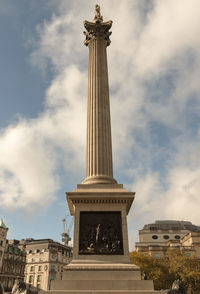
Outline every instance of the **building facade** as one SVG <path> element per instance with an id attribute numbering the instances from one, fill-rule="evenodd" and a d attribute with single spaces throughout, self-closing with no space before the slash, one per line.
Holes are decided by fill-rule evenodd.
<path id="1" fill-rule="evenodd" d="M 200 226 L 193 225 L 190 221 L 164 220 L 162 221 L 157 221 L 153 223 L 145 225 L 142 230 L 139 231 L 139 242 L 136 242 L 136 251 L 142 253 L 146 255 L 153 255 L 157 258 L 161 257 L 165 255 L 166 251 L 171 250 L 180 250 L 184 252 L 188 255 L 194 255 L 196 256 L 200 249 L 196 248 L 200 245 L 199 239 L 200 235 Z M 198 243 L 196 240 L 198 239 Z"/>
<path id="2" fill-rule="evenodd" d="M 25 239 L 26 253 L 26 259 L 25 276 L 24 280 L 26 283 L 43 290 L 51 290 L 51 282 L 56 279 L 57 280 L 62 280 L 63 271 L 63 267 L 69 263 L 71 259 L 72 253 L 72 247 L 61 244 L 50 239 L 41 239 L 37 240 L 31 239 Z"/>
<path id="3" fill-rule="evenodd" d="M 24 274 L 26 259 L 24 246 L 17 240 L 6 240 L 5 249 L 4 251 L 2 263 L 0 275 L 0 280 L 2 283 L 4 287 L 5 291 L 11 291 L 12 288 L 14 284 L 15 279 L 24 279 Z"/>
<path id="4" fill-rule="evenodd" d="M 190 232 L 183 237 L 180 241 L 181 245 L 181 248 L 191 248 L 193 250 L 193 254 L 198 258 L 200 259 L 200 231 L 196 231 L 194 232 Z"/>
<path id="5" fill-rule="evenodd" d="M 2 219 L 0 221 L 0 274 L 1 274 L 3 259 L 6 246 L 6 241 L 8 228 L 7 228 Z"/>

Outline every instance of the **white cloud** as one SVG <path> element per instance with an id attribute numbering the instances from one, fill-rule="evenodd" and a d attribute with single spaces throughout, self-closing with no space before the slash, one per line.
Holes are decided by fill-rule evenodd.
<path id="1" fill-rule="evenodd" d="M 12 209 L 18 209 L 23 208 L 29 211 L 33 212 L 38 206 L 44 208 L 47 204 L 51 204 L 56 198 L 56 192 L 59 187 L 59 180 L 57 174 L 59 166 L 70 170 L 72 174 L 78 168 L 82 167 L 84 163 L 84 157 L 85 119 L 84 115 L 85 111 L 85 106 L 83 105 L 82 86 L 86 79 L 85 75 L 81 73 L 76 67 L 70 67 L 55 78 L 47 92 L 46 99 L 46 111 L 33 120 L 26 119 L 20 120 L 17 125 L 10 126 L 0 135 L 0 173 L 1 189 L 0 198 L 1 208 Z"/>
<path id="2" fill-rule="evenodd" d="M 54 198 L 54 194 L 58 185 L 57 177 L 53 175 L 55 168 L 55 163 L 54 156 L 47 144 L 46 146 L 44 139 L 39 134 L 33 123 L 29 122 L 20 122 L 18 125 L 11 127 L 3 133 L 0 139 L 0 151 L 1 155 L 0 162 L 0 167 L 1 191 L 0 195 L 1 207 L 5 207 L 11 209 L 27 208 L 30 211 L 35 209 L 38 204 L 44 206 L 45 200 L 52 201 Z"/>
<path id="3" fill-rule="evenodd" d="M 142 229 L 143 224 L 153 222 L 156 220 L 170 219 L 179 220 L 187 220 L 191 221 L 195 224 L 200 225 L 199 211 L 200 199 L 199 201 L 200 183 L 200 160 L 199 153 L 200 141 L 198 137 L 195 145 L 191 145 L 189 146 L 183 143 L 179 151 L 179 155 L 170 162 L 166 177 L 162 180 L 162 175 L 148 170 L 145 175 L 138 176 L 132 186 L 132 190 L 136 192 L 136 197 L 129 215 L 129 221 L 132 225 L 130 227 L 130 233 L 133 228 Z"/>
<path id="4" fill-rule="evenodd" d="M 186 0 L 170 0 L 166 1 L 155 1 L 154 8 L 148 15 L 148 22 L 143 31 L 140 37 L 137 48 L 135 61 L 138 66 L 139 71 L 147 73 L 148 72 L 158 73 L 166 68 L 176 66 L 177 59 L 187 52 L 188 49 L 194 49 L 198 50 L 199 40 L 196 36 L 200 33 L 199 19 L 198 14 L 200 8 L 200 4 L 198 0 L 193 0 L 189 2 Z"/>
<path id="5" fill-rule="evenodd" d="M 165 214 L 172 218 L 181 219 L 192 220 L 195 224 L 200 224 L 199 211 L 200 201 L 199 197 L 200 187 L 200 172 L 199 168 L 195 170 L 191 170 L 187 168 L 181 167 L 177 167 L 169 173 L 169 189 L 167 194 L 168 202 L 169 203 L 165 208 Z"/>

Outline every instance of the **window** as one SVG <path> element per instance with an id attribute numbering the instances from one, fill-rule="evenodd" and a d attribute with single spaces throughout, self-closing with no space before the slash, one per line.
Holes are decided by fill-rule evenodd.
<path id="1" fill-rule="evenodd" d="M 29 283 L 32 284 L 33 282 L 33 275 L 30 275 L 29 278 Z"/>
<path id="2" fill-rule="evenodd" d="M 31 266 L 30 269 L 31 272 L 35 271 L 34 270 L 34 266 Z"/>
<path id="3" fill-rule="evenodd" d="M 153 235 L 152 238 L 153 239 L 158 239 L 158 236 L 157 235 Z"/>
<path id="4" fill-rule="evenodd" d="M 0 242 L 0 246 L 3 246 L 3 241 L 1 240 Z"/>
<path id="5" fill-rule="evenodd" d="M 37 289 L 40 289 L 41 279 L 42 281 L 42 276 L 40 275 L 38 275 L 37 278 Z"/>
<path id="6" fill-rule="evenodd" d="M 37 284 L 37 289 L 40 290 L 40 283 Z"/>
<path id="7" fill-rule="evenodd" d="M 154 254 L 155 258 L 159 258 L 159 253 L 156 253 Z"/>
<path id="8" fill-rule="evenodd" d="M 169 236 L 168 235 L 164 235 L 163 238 L 167 240 L 168 238 L 169 240 Z"/>
<path id="9" fill-rule="evenodd" d="M 42 271 L 42 266 L 39 266 L 38 269 L 38 271 Z"/>
<path id="10" fill-rule="evenodd" d="M 178 239 L 176 240 L 180 239 L 180 236 L 179 235 L 175 235 L 175 239 Z"/>
<path id="11" fill-rule="evenodd" d="M 31 261 L 34 262 L 35 262 L 35 259 L 33 257 Z"/>
<path id="12" fill-rule="evenodd" d="M 153 226 L 149 228 L 151 229 L 149 230 L 157 230 L 158 228 Z"/>
<path id="13" fill-rule="evenodd" d="M 55 265 L 51 265 L 50 268 L 51 271 L 54 271 L 55 269 Z"/>

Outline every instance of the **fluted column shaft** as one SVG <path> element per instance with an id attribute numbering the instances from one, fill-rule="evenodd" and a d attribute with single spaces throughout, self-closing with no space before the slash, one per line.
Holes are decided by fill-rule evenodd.
<path id="1" fill-rule="evenodd" d="M 112 147 L 111 132 L 110 109 L 108 76 L 106 48 L 109 43 L 101 36 L 96 36 L 88 41 L 89 53 L 88 78 L 88 94 L 87 117 L 87 140 L 86 171 L 86 178 L 83 183 L 117 183 L 113 178 Z"/>

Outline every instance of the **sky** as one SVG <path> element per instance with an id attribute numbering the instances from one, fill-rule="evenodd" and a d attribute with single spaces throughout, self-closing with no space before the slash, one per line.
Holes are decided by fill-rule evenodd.
<path id="1" fill-rule="evenodd" d="M 71 221 L 64 193 L 75 189 L 77 184 L 81 183 L 85 176 L 86 117 L 88 48 L 84 46 L 83 20 L 93 20 L 96 1 L 40 0 L 0 0 L 0 216 L 9 228 L 8 238 L 50 238 L 61 242 L 62 219 L 67 217 L 67 226 Z M 136 196 L 128 217 L 130 250 L 134 248 L 134 244 L 138 239 L 138 230 L 148 223 L 164 219 L 188 220 L 200 226 L 200 84 L 199 80 L 200 72 L 200 0 L 120 0 L 98 0 L 104 20 L 113 20 L 111 44 L 107 49 L 109 74 L 112 130 L 114 178 L 128 190 L 136 192 Z"/>

